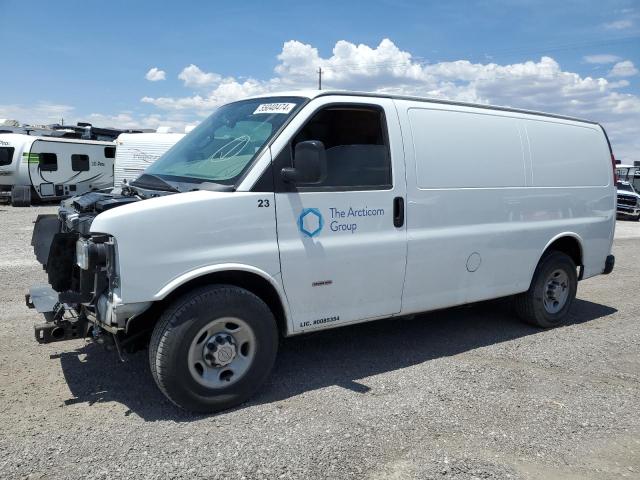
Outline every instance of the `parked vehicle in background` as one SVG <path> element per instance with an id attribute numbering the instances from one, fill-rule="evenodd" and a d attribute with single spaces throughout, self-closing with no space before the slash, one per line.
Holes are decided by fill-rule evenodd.
<path id="1" fill-rule="evenodd" d="M 114 142 L 106 142 L 15 134 L 0 134 L 0 195 L 11 202 L 15 206 L 29 206 L 34 201 L 55 201 L 89 191 L 111 189 L 113 185 L 113 164 L 116 150 Z"/>
<path id="2" fill-rule="evenodd" d="M 0 134 L 6 133 L 25 134 L 35 136 L 40 136 L 102 141 L 113 141 L 122 133 L 135 133 L 150 132 L 154 131 L 142 129 L 138 130 L 96 127 L 89 123 L 83 122 L 78 122 L 77 125 L 63 125 L 59 124 L 39 125 L 26 125 L 14 120 L 5 120 L 3 123 L 0 119 Z"/>
<path id="3" fill-rule="evenodd" d="M 625 181 L 631 184 L 636 192 L 640 192 L 640 162 L 636 161 L 634 165 L 628 164 L 624 164 L 620 163 L 616 164 L 616 173 L 619 180 Z"/>
<path id="4" fill-rule="evenodd" d="M 64 201 L 57 216 L 40 217 L 34 228 L 35 256 L 44 264 L 50 284 L 32 287 L 26 302 L 46 315 L 47 322 L 34 328 L 40 343 L 91 335 L 121 351 L 147 339 L 151 372 L 160 390 L 175 404 L 193 411 L 214 411 L 237 405 L 255 392 L 268 376 L 276 356 L 279 335 L 292 335 L 383 318 L 394 317 L 513 295 L 517 312 L 524 320 L 543 329 L 564 324 L 580 280 L 612 272 L 616 197 L 613 157 L 604 129 L 596 123 L 567 117 L 507 108 L 396 96 L 324 91 L 312 91 L 252 98 L 222 106 L 132 182 L 125 195 L 87 193 Z"/>
<path id="5" fill-rule="evenodd" d="M 617 184 L 617 214 L 621 217 L 631 218 L 633 220 L 640 221 L 640 195 L 634 185 L 640 181 L 640 168 L 630 165 L 616 164 Z"/>
<path id="6" fill-rule="evenodd" d="M 144 170 L 148 167 L 176 143 L 183 138 L 185 134 L 179 133 L 124 133 L 119 135 L 116 141 L 117 148 L 116 153 L 114 173 L 114 188 L 121 188 L 125 180 L 129 183 L 134 180 L 142 174 Z"/>

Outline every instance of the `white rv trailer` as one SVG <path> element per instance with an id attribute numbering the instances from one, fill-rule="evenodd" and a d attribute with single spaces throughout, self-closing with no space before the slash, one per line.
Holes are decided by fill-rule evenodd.
<path id="1" fill-rule="evenodd" d="M 114 188 L 121 188 L 124 180 L 130 182 L 135 179 L 143 173 L 143 171 L 181 139 L 185 136 L 181 133 L 124 133 L 119 135 L 116 141 L 117 146 L 114 171 Z"/>
<path id="2" fill-rule="evenodd" d="M 11 200 L 13 206 L 29 206 L 33 200 L 42 201 L 54 201 L 89 191 L 109 189 L 113 187 L 113 166 L 115 155 L 115 144 L 111 142 L 89 141 L 77 139 L 68 139 L 53 137 L 44 137 L 10 133 L 0 135 L 0 195 Z"/>

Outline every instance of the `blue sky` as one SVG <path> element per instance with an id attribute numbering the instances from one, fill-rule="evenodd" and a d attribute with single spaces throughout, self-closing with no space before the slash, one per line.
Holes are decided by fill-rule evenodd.
<path id="1" fill-rule="evenodd" d="M 49 2 L 0 0 L 3 75 L 0 81 L 0 118 L 15 118 L 24 122 L 83 121 L 116 126 L 146 126 L 171 125 L 177 128 L 200 120 L 219 104 L 248 94 L 315 86 L 318 65 L 326 70 L 325 83 L 328 87 L 388 91 L 510 105 L 582 116 L 603 122 L 612 136 L 617 155 L 640 160 L 640 4 L 637 0 L 563 1 L 508 1 L 428 2 L 401 0 L 354 2 L 341 1 L 305 2 L 298 1 L 184 2 L 111 1 L 107 3 L 86 1 Z"/>

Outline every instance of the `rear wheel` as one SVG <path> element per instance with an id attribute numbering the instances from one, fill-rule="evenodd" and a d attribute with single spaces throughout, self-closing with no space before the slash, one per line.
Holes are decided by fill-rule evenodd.
<path id="1" fill-rule="evenodd" d="M 249 291 L 233 286 L 220 285 L 204 287 L 182 296 L 165 311 L 155 328 L 150 342 L 149 357 L 152 374 L 160 390 L 175 404 L 184 409 L 196 412 L 213 412 L 232 407 L 248 399 L 266 379 L 272 368 L 277 353 L 278 333 L 275 318 L 265 303 Z"/>
<path id="2" fill-rule="evenodd" d="M 518 314 L 524 321 L 540 327 L 547 328 L 558 326 L 565 321 L 576 294 L 577 288 L 577 278 L 576 265 L 570 257 L 562 252 L 553 251 L 544 255 L 537 267 L 529 290 L 515 297 L 515 307 Z"/>

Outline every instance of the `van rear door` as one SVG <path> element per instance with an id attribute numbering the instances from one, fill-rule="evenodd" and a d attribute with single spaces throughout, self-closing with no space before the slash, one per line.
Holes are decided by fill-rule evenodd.
<path id="1" fill-rule="evenodd" d="M 406 259 L 406 229 L 403 215 L 406 190 L 403 150 L 396 111 L 392 101 L 384 99 L 369 100 L 365 99 L 337 103 L 329 97 L 323 97 L 313 102 L 316 107 L 286 146 L 275 156 L 277 224 L 283 286 L 288 300 L 296 332 L 371 318 L 389 316 L 400 311 Z M 279 173 L 282 167 L 292 166 L 295 144 L 310 140 L 320 140 L 326 148 L 327 166 L 326 178 L 320 183 L 310 186 L 295 186 L 281 180 Z"/>

